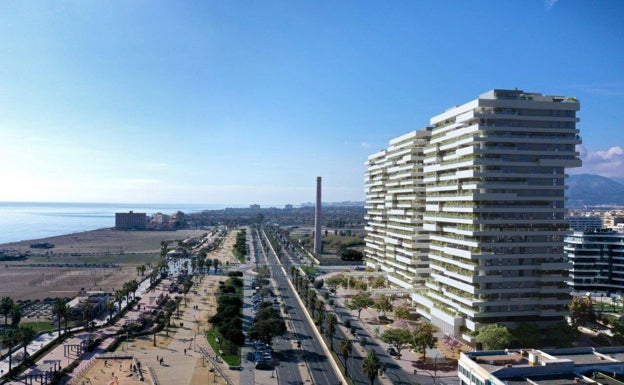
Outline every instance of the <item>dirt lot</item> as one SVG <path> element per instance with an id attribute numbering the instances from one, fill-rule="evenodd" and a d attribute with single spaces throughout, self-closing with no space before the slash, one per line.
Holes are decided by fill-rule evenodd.
<path id="1" fill-rule="evenodd" d="M 122 288 L 123 283 L 137 277 L 136 266 L 154 261 L 158 258 L 161 241 L 166 240 L 176 241 L 206 233 L 206 230 L 185 230 L 166 232 L 143 232 L 133 231 L 127 232 L 108 229 L 99 230 L 54 237 L 33 241 L 25 241 L 1 245 L 5 249 L 18 249 L 31 252 L 31 256 L 25 260 L 0 262 L 0 296 L 11 296 L 14 300 L 35 299 L 42 299 L 50 297 L 74 297 L 82 287 L 88 290 L 110 290 Z M 35 242 L 49 242 L 56 246 L 52 249 L 30 249 L 30 244 Z M 105 263 L 114 264 L 114 267 L 104 265 Z"/>

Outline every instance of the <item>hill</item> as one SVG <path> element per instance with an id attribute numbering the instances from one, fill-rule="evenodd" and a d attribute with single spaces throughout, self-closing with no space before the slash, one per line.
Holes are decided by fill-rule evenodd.
<path id="1" fill-rule="evenodd" d="M 567 206 L 570 207 L 612 205 L 624 206 L 624 185 L 608 178 L 597 175 L 587 174 L 570 175 L 567 181 L 569 188 L 566 192 L 568 199 Z"/>

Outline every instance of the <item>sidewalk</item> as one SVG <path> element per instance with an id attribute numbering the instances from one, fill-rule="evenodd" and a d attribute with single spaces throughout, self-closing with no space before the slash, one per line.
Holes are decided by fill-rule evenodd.
<path id="1" fill-rule="evenodd" d="M 415 352 L 410 349 L 402 349 L 400 360 L 395 358 L 394 362 L 398 365 L 407 373 L 414 373 L 415 369 L 419 374 L 423 374 L 438 378 L 457 378 L 457 367 L 453 364 L 452 360 L 447 360 L 442 352 L 436 347 L 430 349 L 426 349 L 426 356 L 428 360 L 433 359 L 437 370 L 433 373 L 428 370 L 421 369 L 415 366 L 415 363 L 421 362 L 421 354 Z M 333 294 L 332 298 L 351 315 L 351 319 L 359 323 L 384 351 L 390 346 L 375 335 L 381 335 L 390 325 L 376 325 L 370 323 L 378 319 L 379 313 L 373 308 L 366 308 L 361 310 L 361 317 L 358 321 L 358 315 L 356 310 L 349 310 L 344 305 L 344 296 Z M 361 356 L 365 356 L 369 351 L 357 341 L 352 344 Z M 385 375 L 379 377 L 379 381 L 385 385 L 392 385 L 392 381 Z M 351 333 L 340 322 L 339 325 L 343 330 L 346 336 Z M 435 335 L 441 341 L 443 332 L 436 332 Z M 338 289 L 338 293 L 343 289 Z"/>

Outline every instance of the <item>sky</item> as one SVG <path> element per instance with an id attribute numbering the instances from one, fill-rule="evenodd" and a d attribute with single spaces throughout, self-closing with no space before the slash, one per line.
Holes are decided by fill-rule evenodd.
<path id="1" fill-rule="evenodd" d="M 624 132 L 621 114 L 624 104 L 624 2 L 618 0 L 398 1 L 333 0 L 233 1 L 0 1 L 0 201 L 240 204 L 283 205 L 315 201 L 316 177 L 323 177 L 323 201 L 363 201 L 366 157 L 388 146 L 388 140 L 429 124 L 429 119 L 454 105 L 463 104 L 494 88 L 518 88 L 528 92 L 577 97 L 581 101 L 580 121 L 583 167 L 568 172 L 596 174 L 624 180 Z"/>

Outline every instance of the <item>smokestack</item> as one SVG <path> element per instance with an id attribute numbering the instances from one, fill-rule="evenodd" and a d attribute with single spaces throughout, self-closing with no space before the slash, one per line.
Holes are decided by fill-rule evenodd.
<path id="1" fill-rule="evenodd" d="M 314 249 L 314 253 L 320 254 L 322 250 L 321 229 L 321 196 L 322 186 L 321 177 L 317 177 L 316 192 L 315 220 L 315 226 Z"/>

